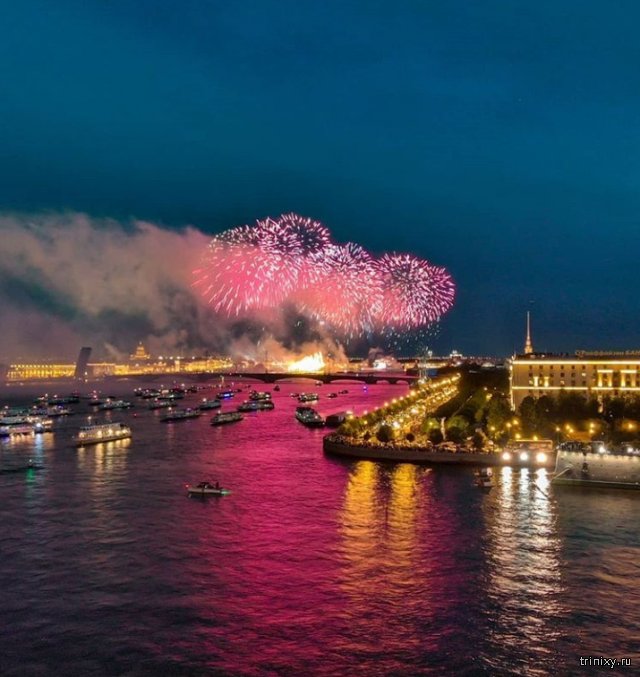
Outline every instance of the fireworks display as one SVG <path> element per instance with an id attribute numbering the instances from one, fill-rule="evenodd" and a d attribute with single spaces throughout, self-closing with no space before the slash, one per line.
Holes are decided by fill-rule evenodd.
<path id="1" fill-rule="evenodd" d="M 277 218 L 258 221 L 255 226 L 243 226 L 226 231 L 211 240 L 203 257 L 202 266 L 194 272 L 194 286 L 213 309 L 227 316 L 238 317 L 252 311 L 276 309 L 284 304 L 293 304 L 301 312 L 347 336 L 355 336 L 367 332 L 407 332 L 432 325 L 452 306 L 455 293 L 453 280 L 445 269 L 408 254 L 385 254 L 377 259 L 355 243 L 337 244 L 332 241 L 329 230 L 319 222 L 290 212 Z"/>

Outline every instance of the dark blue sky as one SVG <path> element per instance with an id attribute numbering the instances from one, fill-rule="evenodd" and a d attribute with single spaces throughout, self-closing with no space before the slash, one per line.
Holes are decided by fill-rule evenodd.
<path id="1" fill-rule="evenodd" d="M 293 210 L 323 220 L 340 240 L 355 240 L 373 251 L 412 251 L 450 269 L 459 286 L 456 308 L 445 318 L 436 348 L 503 355 L 522 345 L 525 310 L 533 310 L 536 349 L 640 348 L 639 243 L 640 183 L 640 6 L 637 2 L 447 1 L 361 2 L 164 0 L 83 2 L 21 0 L 3 4 L 0 46 L 0 210 L 73 209 L 100 216 L 149 218 L 172 227 L 190 223 L 210 233 L 270 214 Z"/>

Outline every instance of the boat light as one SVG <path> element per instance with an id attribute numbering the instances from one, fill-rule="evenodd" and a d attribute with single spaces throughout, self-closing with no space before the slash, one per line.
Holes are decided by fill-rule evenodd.
<path id="1" fill-rule="evenodd" d="M 546 453 L 542 452 L 539 452 L 536 456 L 536 461 L 539 463 L 544 463 L 547 461 L 547 457 Z"/>
<path id="2" fill-rule="evenodd" d="M 529 457 L 528 453 L 523 451 L 520 455 L 520 460 L 522 461 L 526 461 L 530 458 Z"/>
<path id="3" fill-rule="evenodd" d="M 606 453 L 606 449 L 604 445 L 600 445 L 598 449 L 598 451 L 600 454 L 604 454 Z"/>
<path id="4" fill-rule="evenodd" d="M 506 461 L 510 461 L 511 459 L 511 453 L 507 451 L 504 451 L 502 455 L 502 460 Z"/>

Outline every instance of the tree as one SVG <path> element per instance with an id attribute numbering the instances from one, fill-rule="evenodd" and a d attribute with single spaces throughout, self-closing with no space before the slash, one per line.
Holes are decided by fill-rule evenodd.
<path id="1" fill-rule="evenodd" d="M 604 409 L 603 414 L 607 420 L 612 421 L 623 418 L 625 414 L 626 404 L 625 399 L 621 397 L 607 397 L 604 402 Z"/>
<path id="2" fill-rule="evenodd" d="M 450 442 L 458 443 L 462 442 L 465 436 L 465 430 L 462 428 L 456 426 L 452 426 L 447 428 L 447 440 L 452 441 Z"/>
<path id="3" fill-rule="evenodd" d="M 429 431 L 428 436 L 429 440 L 435 445 L 443 442 L 443 436 L 441 430 L 438 428 L 433 428 Z"/>
<path id="4" fill-rule="evenodd" d="M 589 417 L 589 410 L 587 406 L 587 401 L 585 397 L 577 393 L 560 391 L 557 400 L 556 415 L 557 421 L 571 421 L 575 422 L 585 420 Z"/>
<path id="5" fill-rule="evenodd" d="M 459 428 L 465 431 L 469 425 L 469 421 L 463 416 L 455 415 L 447 420 L 446 424 L 446 428 L 453 427 Z"/>
<path id="6" fill-rule="evenodd" d="M 472 445 L 475 450 L 480 451 L 484 448 L 486 440 L 485 436 L 480 431 L 476 431 L 472 437 Z"/>
<path id="7" fill-rule="evenodd" d="M 421 427 L 422 432 L 429 435 L 431 430 L 436 429 L 440 430 L 440 422 L 436 418 L 432 417 L 426 417 L 423 421 Z"/>
<path id="8" fill-rule="evenodd" d="M 393 430 L 391 426 L 385 423 L 383 423 L 378 429 L 376 436 L 379 441 L 383 443 L 387 443 L 393 440 L 394 436 Z"/>
<path id="9" fill-rule="evenodd" d="M 532 396 L 526 396 L 520 404 L 520 416 L 523 429 L 529 434 L 537 430 L 537 424 L 535 400 Z"/>
<path id="10" fill-rule="evenodd" d="M 489 430 L 493 429 L 497 431 L 503 430 L 511 415 L 511 409 L 506 397 L 496 394 L 489 401 L 486 408 L 486 424 Z"/>
<path id="11" fill-rule="evenodd" d="M 554 398 L 544 395 L 535 400 L 535 412 L 538 423 L 545 422 L 550 423 L 555 420 L 556 410 L 556 404 Z"/>

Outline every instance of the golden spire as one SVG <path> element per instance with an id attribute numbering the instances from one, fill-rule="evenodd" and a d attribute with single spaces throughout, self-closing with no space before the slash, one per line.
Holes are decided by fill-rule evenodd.
<path id="1" fill-rule="evenodd" d="M 524 349 L 524 354 L 533 354 L 533 348 L 531 340 L 530 325 L 530 313 L 531 312 L 527 311 L 527 332 L 525 344 Z"/>

